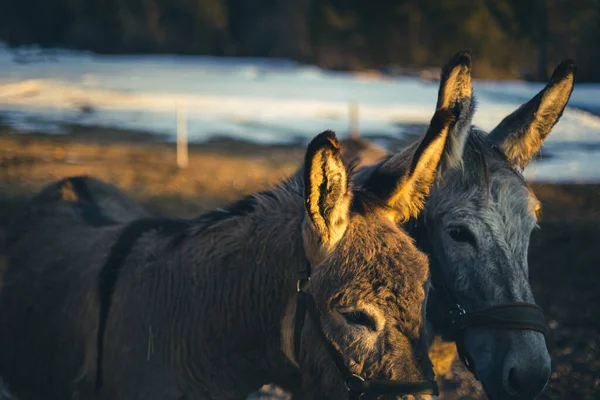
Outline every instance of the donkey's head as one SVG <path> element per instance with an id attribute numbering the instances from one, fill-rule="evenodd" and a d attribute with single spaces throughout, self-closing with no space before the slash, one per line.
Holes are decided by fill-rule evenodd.
<path id="1" fill-rule="evenodd" d="M 449 334 L 446 316 L 450 300 L 469 312 L 509 303 L 534 303 L 528 276 L 527 250 L 531 233 L 537 223 L 540 205 L 533 193 L 529 190 L 520 172 L 530 161 L 562 114 L 573 88 L 575 66 L 571 61 L 566 61 L 557 68 L 547 86 L 536 96 L 502 121 L 488 136 L 467 124 L 458 125 L 449 137 L 467 138 L 465 146 L 456 146 L 455 151 L 443 155 L 441 164 L 446 167 L 442 172 L 441 184 L 434 190 L 423 215 L 424 228 L 420 231 L 424 238 L 424 247 L 432 256 L 432 268 L 441 284 L 433 291 L 430 310 L 441 331 Z M 457 339 L 463 357 L 480 380 L 491 398 L 534 398 L 544 389 L 550 374 L 550 359 L 543 334 L 532 329 L 513 329 L 508 325 L 499 327 L 487 322 L 484 326 L 467 328 Z M 460 96 L 452 96 L 452 81 L 447 73 L 442 76 L 438 102 L 451 101 L 463 120 L 469 121 L 474 113 L 470 87 Z M 505 308 L 508 320 L 515 318 L 522 308 Z M 462 81 L 470 83 L 469 68 L 461 69 Z"/>
<path id="2" fill-rule="evenodd" d="M 530 234 L 536 225 L 540 207 L 539 203 L 527 186 L 520 172 L 530 161 L 562 114 L 573 88 L 575 66 L 571 61 L 563 62 L 555 71 L 548 85 L 536 96 L 506 118 L 488 135 L 470 126 L 474 110 L 471 85 L 470 58 L 467 53 L 459 53 L 443 68 L 438 99 L 438 107 L 450 107 L 459 120 L 450 132 L 440 163 L 440 183 L 435 187 L 419 220 L 410 230 L 420 246 L 431 255 L 431 267 L 434 283 L 428 309 L 436 331 L 456 340 L 462 357 L 482 382 L 488 395 L 493 398 L 533 398 L 543 390 L 550 375 L 550 360 L 543 334 L 527 327 L 527 317 L 538 318 L 529 314 L 512 326 L 506 323 L 499 326 L 489 320 L 479 327 L 470 327 L 458 333 L 448 311 L 457 304 L 467 312 L 485 310 L 481 315 L 490 315 L 489 307 L 514 303 L 534 303 L 528 276 L 527 252 Z M 530 313 L 531 308 L 514 307 L 501 310 L 508 320 L 515 319 L 518 313 Z"/>
<path id="3" fill-rule="evenodd" d="M 341 159 L 339 145 L 333 132 L 325 132 L 314 139 L 308 147 L 304 168 L 304 195 L 306 215 L 303 230 L 305 252 L 313 271 L 305 290 L 318 314 L 317 318 L 300 318 L 300 322 L 286 317 L 285 327 L 288 334 L 283 336 L 287 355 L 297 363 L 303 376 L 303 384 L 311 398 L 346 398 L 345 374 L 356 374 L 367 380 L 416 381 L 431 380 L 433 376 L 425 337 L 424 311 L 428 285 L 428 261 L 424 254 L 417 250 L 411 238 L 399 228 L 398 222 L 416 216 L 422 208 L 430 186 L 433 181 L 448 132 L 455 120 L 447 110 L 442 110 L 435 115 L 429 132 L 415 153 L 412 164 L 402 171 L 389 169 L 383 164 L 372 176 L 369 185 L 358 191 L 352 191 L 347 171 Z M 291 306 L 288 316 L 300 314 L 299 307 Z M 392 398 L 402 393 L 391 388 Z M 297 341 L 292 341 L 290 332 L 296 332 Z M 332 351 L 339 354 L 340 365 Z"/>
<path id="4" fill-rule="evenodd" d="M 411 235 L 416 238 L 419 247 L 429 253 L 434 285 L 429 297 L 428 318 L 433 321 L 435 332 L 457 341 L 463 357 L 483 384 L 491 398 L 533 398 L 543 390 L 550 375 L 550 360 L 543 335 L 533 329 L 512 329 L 508 323 L 499 328 L 488 321 L 484 326 L 467 328 L 458 333 L 449 312 L 458 303 L 467 313 L 509 303 L 534 303 L 528 277 L 527 250 L 531 231 L 536 226 L 540 205 L 520 173 L 540 148 L 545 139 L 562 114 L 573 88 L 575 68 L 573 61 L 565 61 L 558 66 L 547 86 L 532 99 L 506 118 L 488 135 L 471 126 L 475 102 L 472 96 L 470 55 L 461 51 L 442 70 L 437 107 L 452 109 L 457 122 L 449 132 L 447 142 L 440 161 L 439 184 L 435 186 L 420 217 L 409 225 Z M 530 313 L 533 308 L 503 308 L 509 323 L 520 312 Z M 361 168 L 355 179 L 356 184 L 364 182 L 376 166 Z M 539 314 L 531 317 L 539 320 Z"/>

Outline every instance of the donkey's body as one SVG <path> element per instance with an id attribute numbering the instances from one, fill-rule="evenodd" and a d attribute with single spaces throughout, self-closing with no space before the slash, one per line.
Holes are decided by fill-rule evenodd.
<path id="1" fill-rule="evenodd" d="M 304 266 L 305 260 L 301 234 L 303 205 L 300 187 L 291 182 L 285 188 L 245 199 L 224 210 L 208 214 L 193 222 L 165 226 L 158 220 L 140 233 L 130 248 L 123 248 L 127 255 L 127 264 L 116 281 L 105 332 L 103 365 L 111 366 L 103 371 L 104 386 L 128 389 L 117 393 L 105 393 L 103 398 L 122 399 L 239 398 L 271 380 L 278 381 L 293 371 L 281 352 L 281 320 L 295 284 L 295 271 Z M 3 373 L 9 381 L 27 382 L 30 376 L 45 377 L 48 384 L 19 387 L 25 398 L 50 394 L 48 398 L 70 398 L 75 378 L 81 372 L 92 382 L 96 375 L 96 340 L 100 313 L 97 299 L 98 277 L 112 248 L 118 240 L 127 241 L 126 225 L 114 223 L 103 227 L 94 226 L 79 215 L 74 202 L 57 201 L 52 208 L 46 195 L 66 184 L 61 182 L 49 188 L 33 200 L 32 207 L 43 204 L 44 215 L 26 213 L 38 222 L 25 235 L 12 237 L 11 264 L 20 266 L 8 270 L 5 279 L 5 296 L 15 296 L 15 292 L 33 293 L 22 300 L 32 302 L 24 307 L 37 313 L 26 319 L 8 313 L 22 313 L 21 307 L 2 307 L 2 320 L 21 325 L 10 331 L 17 335 L 31 335 L 30 340 L 11 336 L 3 329 Z M 40 241 L 48 251 L 29 252 L 27 248 L 33 239 Z M 165 392 L 165 388 L 180 388 L 182 380 L 191 386 L 184 389 Z M 129 342 L 133 339 L 139 345 L 131 347 L 122 342 L 123 337 Z M 173 313 L 183 317 L 173 324 Z M 85 179 L 97 188 L 102 183 Z M 41 285 L 46 296 L 40 298 L 39 294 Z M 37 336 L 41 326 L 46 334 Z M 20 364 L 28 368 L 8 368 Z M 27 280 L 14 274 L 27 274 Z M 41 308 L 39 302 L 50 302 Z"/>
<path id="2" fill-rule="evenodd" d="M 309 145 L 304 171 L 272 190 L 250 196 L 222 210 L 217 210 L 190 221 L 140 219 L 131 222 L 128 212 L 118 215 L 88 201 L 83 201 L 71 178 L 50 186 L 34 199 L 17 222 L 10 239 L 10 263 L 0 301 L 0 373 L 23 400 L 80 398 L 119 399 L 241 399 L 267 382 L 299 381 L 290 359 L 303 371 L 303 390 L 312 398 L 338 398 L 346 393 L 340 377 L 314 334 L 315 325 L 307 323 L 301 334 L 302 348 L 290 350 L 290 333 L 293 329 L 291 300 L 295 297 L 297 274 L 309 261 L 315 272 L 307 287 L 320 309 L 324 334 L 339 346 L 349 368 L 368 379 L 426 379 L 433 375 L 422 343 L 427 274 L 426 257 L 415 249 L 411 239 L 398 229 L 394 215 L 410 215 L 421 207 L 420 197 L 429 189 L 446 136 L 437 132 L 425 142 L 413 166 L 390 183 L 388 197 L 363 192 L 357 193 L 350 212 L 351 195 L 335 137 L 325 132 Z M 83 183 L 100 190 L 109 185 L 86 178 Z M 450 120 L 442 119 L 435 127 L 447 133 Z M 32 243 L 38 244 L 37 252 L 31 252 Z M 418 204 L 409 204 L 414 195 Z"/>
<path id="3" fill-rule="evenodd" d="M 125 196 L 114 196 L 116 188 L 98 181 L 76 178 L 50 185 L 33 199 L 15 220 L 7 241 L 10 247 L 10 263 L 20 267 L 7 269 L 2 296 L 19 296 L 19 307 L 9 304 L 2 304 L 0 316 L 12 328 L 0 330 L 1 343 L 11 343 L 0 358 L 6 378 L 12 381 L 28 382 L 30 375 L 39 377 L 35 384 L 20 390 L 25 399 L 32 393 L 47 393 L 50 398 L 65 399 L 71 397 L 75 377 L 81 372 L 86 345 L 85 338 L 95 332 L 98 322 L 97 288 L 99 271 L 122 226 L 118 221 L 130 221 L 145 214 L 139 207 L 128 207 L 133 203 Z M 45 333 L 42 340 L 36 340 L 35 334 L 41 330 Z M 92 191 L 102 203 L 97 203 L 88 196 Z M 36 243 L 37 251 L 30 251 L 31 243 Z M 27 310 L 27 318 L 22 317 L 23 310 Z M 32 340 L 22 340 L 26 336 Z"/>

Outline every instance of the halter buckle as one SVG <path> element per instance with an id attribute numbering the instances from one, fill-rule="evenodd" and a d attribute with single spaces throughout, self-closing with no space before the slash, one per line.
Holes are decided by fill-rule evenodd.
<path id="1" fill-rule="evenodd" d="M 451 322 L 455 327 L 457 329 L 462 329 L 465 327 L 464 320 L 464 315 L 466 315 L 466 311 L 457 303 L 454 308 L 450 309 Z"/>
<path id="2" fill-rule="evenodd" d="M 311 279 L 309 278 L 301 278 L 303 279 L 298 279 L 296 285 L 297 292 L 300 292 L 305 284 Z"/>
<path id="3" fill-rule="evenodd" d="M 345 380 L 345 384 L 348 391 L 348 392 L 356 394 L 362 394 L 364 391 L 364 385 L 365 379 L 358 375 L 354 374 L 353 373 L 350 377 Z"/>

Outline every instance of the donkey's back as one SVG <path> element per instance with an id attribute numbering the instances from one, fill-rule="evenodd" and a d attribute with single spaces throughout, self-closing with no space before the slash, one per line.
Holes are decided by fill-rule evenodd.
<path id="1" fill-rule="evenodd" d="M 112 185 L 88 177 L 72 177 L 49 185 L 30 201 L 13 219 L 7 239 L 8 267 L 4 275 L 0 301 L 0 376 L 4 377 L 19 398 L 67 399 L 71 397 L 75 379 L 81 371 L 88 345 L 84 339 L 95 335 L 98 323 L 97 276 L 123 224 L 146 215 L 142 208 Z M 41 329 L 45 335 L 38 334 Z"/>

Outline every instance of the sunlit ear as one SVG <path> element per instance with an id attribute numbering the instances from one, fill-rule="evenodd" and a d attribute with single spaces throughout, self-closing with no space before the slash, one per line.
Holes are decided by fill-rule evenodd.
<path id="1" fill-rule="evenodd" d="M 449 168 L 462 166 L 462 158 L 466 141 L 471 125 L 476 103 L 472 88 L 471 77 L 471 51 L 465 50 L 455 54 L 442 68 L 436 109 L 449 109 L 456 116 L 456 123 L 449 133 L 445 149 L 440 164 L 442 171 Z M 385 150 L 362 139 L 352 139 L 343 140 L 342 156 L 346 165 L 353 161 L 357 162 L 358 167 L 375 164 L 383 159 L 386 154 Z"/>
<path id="2" fill-rule="evenodd" d="M 407 155 L 403 153 L 399 153 L 377 167 L 369 176 L 362 186 L 362 191 L 370 196 L 374 196 L 382 202 L 391 213 L 390 218 L 397 222 L 403 222 L 418 215 L 424 206 L 425 200 L 436 177 L 440 161 L 445 148 L 449 132 L 454 128 L 456 117 L 449 109 L 438 109 L 434 115 L 426 134 L 415 150 L 414 146 L 405 151 L 413 152 L 412 160 L 408 168 L 401 166 Z"/>
<path id="3" fill-rule="evenodd" d="M 340 155 L 340 147 L 334 133 L 330 131 L 326 131 L 314 138 L 308 146 L 305 158 L 304 173 L 304 195 L 306 215 L 307 216 L 304 228 L 304 234 L 306 250 L 319 253 L 327 252 L 341 239 L 347 227 L 351 197 L 351 191 L 349 190 L 347 173 Z"/>
<path id="4" fill-rule="evenodd" d="M 471 79 L 471 56 L 469 51 L 461 51 L 456 54 L 446 63 L 442 69 L 436 109 L 448 109 L 454 114 L 456 121 L 452 129 L 448 132 L 448 137 L 440 165 L 443 171 L 447 168 L 458 167 L 462 165 L 462 159 L 466 141 L 471 125 L 476 103 L 473 93 Z"/>
<path id="5" fill-rule="evenodd" d="M 515 166 L 524 169 L 540 148 L 548 134 L 560 118 L 572 93 L 576 68 L 575 63 L 571 60 L 564 60 L 555 70 L 546 87 L 533 98 L 507 117 L 488 135 L 503 151 L 511 163 Z"/>

